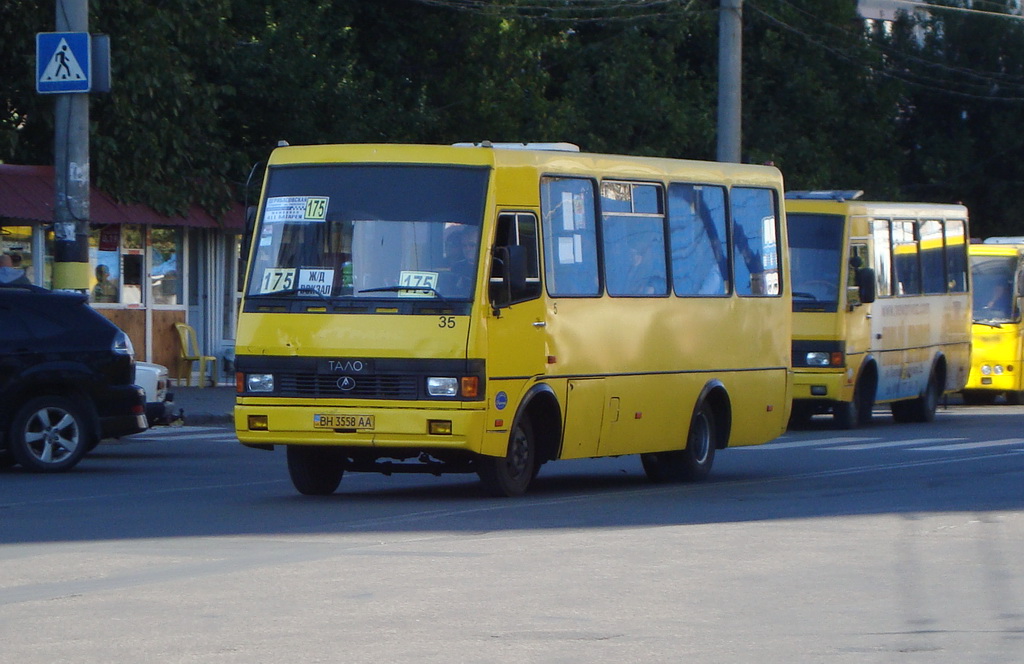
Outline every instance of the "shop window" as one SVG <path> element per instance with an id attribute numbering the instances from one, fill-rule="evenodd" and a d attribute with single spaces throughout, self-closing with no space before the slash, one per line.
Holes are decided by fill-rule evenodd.
<path id="1" fill-rule="evenodd" d="M 153 300 L 154 304 L 171 305 L 184 304 L 180 272 L 183 237 L 181 228 L 167 227 L 152 227 L 150 234 L 150 276 Z"/>
<path id="2" fill-rule="evenodd" d="M 90 281 L 90 302 L 97 304 L 114 304 L 120 302 L 121 284 L 121 264 L 120 257 L 121 225 L 93 225 L 90 230 L 89 239 L 89 256 L 93 271 Z"/>

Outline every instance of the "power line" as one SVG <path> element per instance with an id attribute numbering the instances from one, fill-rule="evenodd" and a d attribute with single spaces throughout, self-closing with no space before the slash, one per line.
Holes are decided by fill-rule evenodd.
<path id="1" fill-rule="evenodd" d="M 894 49 L 879 45 L 881 52 L 890 56 L 917 63 L 926 67 L 945 70 L 972 79 L 976 82 L 959 82 L 974 87 L 975 91 L 954 90 L 949 88 L 953 81 L 931 77 L 908 70 L 896 70 L 885 67 L 871 67 L 870 73 L 899 81 L 908 85 L 942 94 L 964 98 L 993 101 L 1016 102 L 1024 101 L 1024 96 L 998 96 L 993 92 L 998 89 L 1024 90 L 1024 78 L 993 72 L 984 72 L 962 67 L 954 67 L 946 64 L 928 60 Z M 869 67 L 863 63 L 859 55 L 835 46 L 771 14 L 766 10 L 750 2 L 745 6 L 780 28 L 800 36 L 813 45 L 840 58 L 863 67 Z M 825 27 L 848 35 L 848 30 L 823 22 L 812 14 L 786 0 L 774 0 L 815 21 L 816 28 Z"/>

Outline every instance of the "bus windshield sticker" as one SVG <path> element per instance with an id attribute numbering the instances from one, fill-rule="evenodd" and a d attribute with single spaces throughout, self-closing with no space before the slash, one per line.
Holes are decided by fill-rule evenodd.
<path id="1" fill-rule="evenodd" d="M 402 290 L 397 293 L 401 297 L 433 297 L 436 292 L 438 280 L 438 272 L 416 271 L 412 271 L 404 270 L 400 272 L 399 286 L 408 287 L 408 290 Z"/>
<path id="2" fill-rule="evenodd" d="M 270 293 L 290 289 L 294 286 L 295 276 L 295 268 L 265 268 L 260 287 L 260 293 Z"/>
<path id="3" fill-rule="evenodd" d="M 574 213 L 574 204 L 572 192 L 565 191 L 561 193 L 562 198 L 561 205 L 563 228 L 566 232 L 575 230 Z"/>
<path id="4" fill-rule="evenodd" d="M 323 268 L 303 268 L 299 270 L 298 290 L 303 291 L 313 291 L 328 296 L 332 295 L 335 270 Z"/>
<path id="5" fill-rule="evenodd" d="M 325 221 L 330 197 L 306 196 L 280 196 L 268 198 L 264 215 L 264 223 L 270 224 L 275 223 L 290 222 L 294 223 L 313 222 L 319 223 Z"/>

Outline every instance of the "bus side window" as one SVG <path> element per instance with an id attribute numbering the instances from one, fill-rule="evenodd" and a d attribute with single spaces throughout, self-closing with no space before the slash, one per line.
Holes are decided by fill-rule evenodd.
<path id="1" fill-rule="evenodd" d="M 541 178 L 541 207 L 544 238 L 545 284 L 551 296 L 598 296 L 600 292 L 596 227 L 595 183 L 592 179 L 546 176 Z"/>
<path id="2" fill-rule="evenodd" d="M 781 291 L 777 235 L 777 202 L 773 190 L 744 187 L 733 187 L 731 194 L 733 229 L 733 269 L 736 293 L 743 296 L 778 296 Z"/>

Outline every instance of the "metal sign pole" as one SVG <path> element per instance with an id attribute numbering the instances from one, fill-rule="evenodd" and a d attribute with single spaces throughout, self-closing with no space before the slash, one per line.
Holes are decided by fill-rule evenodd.
<path id="1" fill-rule="evenodd" d="M 89 96 L 87 92 L 57 94 L 55 106 L 55 184 L 53 289 L 87 291 L 90 283 L 88 248 L 90 176 L 89 145 Z M 56 0 L 56 28 L 58 32 L 75 32 L 88 33 L 88 0 Z"/>

